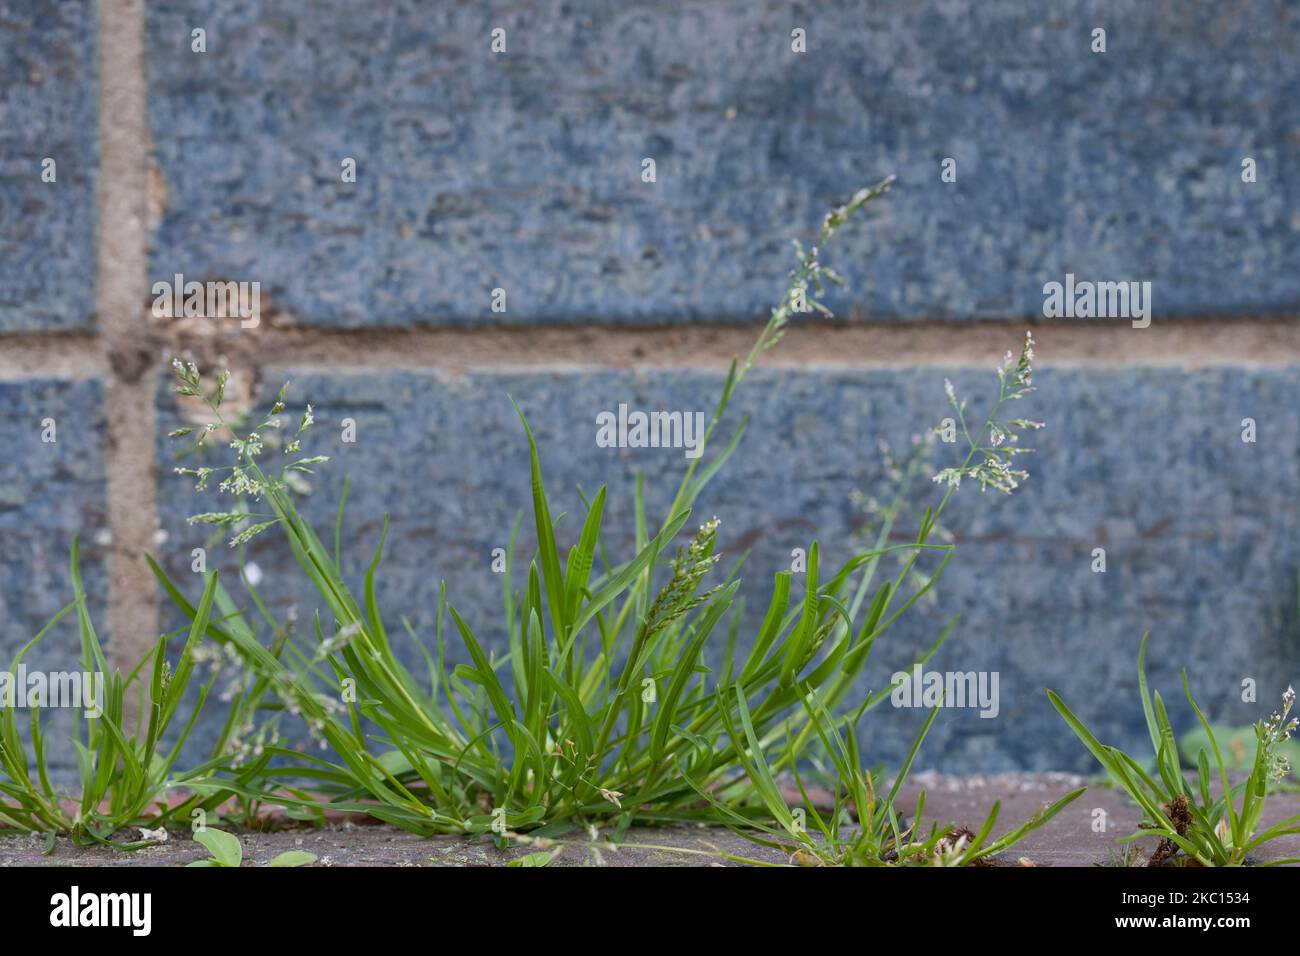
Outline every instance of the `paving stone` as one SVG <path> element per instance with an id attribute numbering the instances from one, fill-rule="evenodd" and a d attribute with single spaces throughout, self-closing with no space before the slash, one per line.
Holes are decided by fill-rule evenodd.
<path id="1" fill-rule="evenodd" d="M 295 850 L 316 854 L 315 866 L 500 866 L 530 851 L 526 846 L 500 851 L 484 837 L 418 837 L 388 826 L 344 823 L 319 828 L 239 833 L 246 866 L 264 865 L 280 853 Z M 925 775 L 909 780 L 897 802 L 905 814 L 915 806 L 920 783 L 926 787 L 926 818 L 978 829 L 996 799 L 1002 806 L 994 834 L 1001 835 L 1086 781 L 1062 774 L 1008 774 L 964 777 Z M 1035 865 L 1089 867 L 1112 864 L 1124 848 L 1116 840 L 1136 830 L 1141 814 L 1123 794 L 1111 788 L 1094 787 L 996 860 L 1006 866 L 1025 858 Z M 553 866 L 703 866 L 739 864 L 716 856 L 719 850 L 738 857 L 774 864 L 790 862 L 784 853 L 756 844 L 724 828 L 672 826 L 660 828 L 631 828 L 619 850 L 593 849 L 575 835 L 553 860 Z M 16 837 L 0 843 L 0 865 L 53 866 L 179 866 L 209 855 L 185 830 L 172 830 L 168 841 L 127 855 L 95 846 L 79 847 L 62 837 L 47 857 L 43 837 Z M 1273 824 L 1300 810 L 1300 798 L 1292 792 L 1270 797 L 1263 824 Z M 1300 839 L 1292 834 L 1268 844 L 1256 857 L 1261 862 L 1295 858 Z M 1105 810 L 1110 824 L 1107 834 L 1093 832 L 1094 811 Z M 1156 842 L 1153 837 L 1137 843 L 1144 857 L 1152 852 Z M 789 792 L 791 806 L 801 803 L 797 793 Z M 810 794 L 821 809 L 827 806 L 815 792 Z"/>

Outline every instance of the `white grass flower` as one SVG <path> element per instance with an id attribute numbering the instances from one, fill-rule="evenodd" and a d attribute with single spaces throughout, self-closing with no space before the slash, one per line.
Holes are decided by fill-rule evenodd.
<path id="1" fill-rule="evenodd" d="M 314 660 L 320 662 L 347 646 L 351 641 L 361 630 L 361 622 L 353 622 L 343 628 L 330 637 L 321 642 L 314 655 Z"/>

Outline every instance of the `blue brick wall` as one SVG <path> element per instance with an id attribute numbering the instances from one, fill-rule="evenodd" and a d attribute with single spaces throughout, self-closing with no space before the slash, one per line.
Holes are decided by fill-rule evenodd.
<path id="1" fill-rule="evenodd" d="M 68 561 L 72 534 L 80 534 L 83 577 L 92 615 L 106 644 L 110 639 L 104 619 L 107 592 L 105 572 L 106 486 L 104 467 L 103 387 L 98 380 L 37 379 L 0 383 L 0 445 L 7 453 L 0 457 L 0 669 L 8 670 L 13 656 L 73 598 Z M 24 659 L 30 668 L 51 671 L 80 670 L 79 630 L 72 615 L 64 617 Z M 74 754 L 64 738 L 71 727 L 69 710 L 47 712 L 44 723 L 54 728 L 50 744 L 51 762 L 63 771 L 75 767 Z M 52 419 L 54 431 L 48 433 L 46 421 Z"/>
<path id="2" fill-rule="evenodd" d="M 828 205 L 890 172 L 899 175 L 899 192 L 870 225 L 846 238 L 838 259 L 869 279 L 833 301 L 846 317 L 887 320 L 1041 315 L 1043 283 L 1065 276 L 1153 281 L 1157 315 L 1284 310 L 1300 302 L 1297 48 L 1300 7 L 1260 0 L 1193 5 L 1175 0 L 784 3 L 767 0 L 479 4 L 319 3 L 309 16 L 279 2 L 164 0 L 148 5 L 150 107 L 160 165 L 171 196 L 150 260 L 155 274 L 257 280 L 298 322 L 335 327 L 548 322 L 702 322 L 763 318 L 788 263 L 789 237 L 810 234 Z M 208 53 L 188 52 L 193 27 L 208 30 Z M 490 312 L 490 289 L 508 292 L 508 312 Z M 1091 30 L 1107 29 L 1107 53 L 1090 52 Z M 342 158 L 357 161 L 357 183 L 341 183 Z M 492 28 L 506 30 L 506 53 L 490 53 Z M 946 156 L 957 160 L 957 183 L 939 181 Z M 807 54 L 790 51 L 794 28 L 807 30 Z M 1258 162 L 1258 182 L 1241 182 L 1241 160 Z M 657 182 L 640 181 L 644 157 L 656 159 Z"/>
<path id="3" fill-rule="evenodd" d="M 1156 324 L 1175 315 L 1225 323 L 1267 312 L 1289 317 L 1300 303 L 1300 73 L 1300 2 L 1129 0 L 778 3 L 773 0 L 459 4 L 156 0 L 144 9 L 149 141 L 140 143 L 140 163 L 156 160 L 161 211 L 148 248 L 148 277 L 261 281 L 265 317 L 323 332 L 349 329 L 362 366 L 368 332 L 438 326 L 518 327 L 521 356 L 531 328 L 568 323 L 626 326 L 760 322 L 781 290 L 793 237 L 813 234 L 826 207 L 891 172 L 899 187 L 843 236 L 830 258 L 853 282 L 829 301 L 846 321 L 890 323 L 1039 317 L 1043 283 L 1064 278 L 1152 281 Z M 963 489 L 948 519 L 961 547 L 934 607 L 924 606 L 879 648 L 875 687 L 956 610 L 964 621 L 938 666 L 1001 672 L 1003 708 L 997 721 L 952 711 L 937 724 L 925 760 L 949 770 L 1088 765 L 1041 692 L 1053 685 L 1106 737 L 1138 745 L 1144 733 L 1130 704 L 1137 639 L 1150 628 L 1153 680 L 1176 697 L 1177 665 L 1186 664 L 1210 713 L 1240 723 L 1257 715 L 1237 701 L 1239 680 L 1255 676 L 1267 701 L 1292 679 L 1300 617 L 1296 602 L 1297 369 L 1046 368 L 1035 414 L 1049 421 L 1023 493 L 1004 501 Z M 328 526 L 345 473 L 354 476 L 346 558 L 358 582 L 387 511 L 394 518 L 380 601 L 427 635 L 442 576 L 459 608 L 499 647 L 499 580 L 488 564 L 527 499 L 525 447 L 505 394 L 515 395 L 537 428 L 556 507 L 578 514 L 576 487 L 611 483 L 611 545 L 628 547 L 633 470 L 643 468 L 659 507 L 682 455 L 597 449 L 593 416 L 618 404 L 708 410 L 719 381 L 713 372 L 486 369 L 456 379 L 427 370 L 259 368 L 268 389 L 290 374 L 319 411 L 318 435 L 332 455 L 307 508 Z M 117 187 L 99 173 L 97 5 L 10 3 L 0 16 L 5 62 L 0 104 L 0 336 L 94 330 L 96 253 L 96 189 Z M 760 614 L 772 573 L 814 536 L 841 559 L 862 516 L 851 491 L 882 492 L 878 437 L 899 445 L 943 415 L 942 369 L 910 370 L 902 353 L 896 370 L 761 370 L 737 399 L 754 424 L 743 448 L 699 508 L 722 517 L 726 553 L 753 550 L 746 572 L 750 619 Z M 81 533 L 92 602 L 105 632 L 106 418 L 142 413 L 142 407 L 105 408 L 103 383 L 38 377 L 0 381 L 0 471 L 0 653 L 10 654 L 67 600 L 67 540 Z M 182 518 L 197 506 L 158 438 L 160 555 L 183 578 L 200 537 Z M 253 547 L 274 607 L 315 607 L 270 539 Z M 896 760 L 917 715 L 882 709 L 871 755 Z M 95 340 L 96 354 L 169 354 L 183 343 L 160 323 L 156 342 Z M 242 371 L 259 357 L 254 331 L 231 343 L 187 339 L 204 358 L 226 349 Z M 51 635 L 51 661 L 76 652 L 73 629 Z M 176 418 L 172 396 L 159 384 L 159 434 Z M 989 373 L 954 367 L 959 385 L 982 392 Z M 359 422 L 357 445 L 336 441 L 343 416 Z M 41 418 L 58 419 L 60 443 L 39 443 Z M 44 156 L 58 160 L 58 183 L 39 181 Z M 1259 442 L 1239 441 L 1243 417 L 1257 419 Z M 1107 548 L 1107 573 L 1089 571 L 1093 547 Z M 131 379 L 114 356 L 92 372 Z M 1107 30 L 1107 53 L 1088 49 L 1096 27 Z M 794 28 L 807 31 L 807 54 L 790 51 Z M 642 158 L 655 158 L 657 182 L 641 182 Z M 206 30 L 207 53 L 190 52 L 193 29 Z M 493 28 L 506 30 L 506 53 L 491 54 Z M 490 312 L 495 287 L 507 291 L 507 312 Z M 1244 157 L 1257 161 L 1257 183 L 1241 181 Z M 356 160 L 357 182 L 341 181 L 342 159 Z M 969 358 L 970 342 L 953 329 L 953 352 Z M 939 179 L 946 157 L 956 159 L 957 182 Z"/>
<path id="4" fill-rule="evenodd" d="M 102 550 L 96 539 L 106 528 L 102 384 L 96 380 L 78 381 L 35 379 L 16 382 L 0 382 L 0 445 L 8 451 L 0 460 L 0 612 L 5 634 L 4 649 L 15 648 L 15 639 L 25 642 L 72 597 L 67 574 L 71 534 L 80 534 L 88 590 L 102 599 L 104 581 L 96 566 Z M 46 420 L 53 420 L 52 441 L 43 441 Z"/>
<path id="5" fill-rule="evenodd" d="M 95 191 L 98 161 L 97 121 L 98 79 L 96 64 L 97 5 L 89 0 L 64 0 L 58 3 L 6 3 L 0 13 L 0 50 L 5 51 L 0 97 L 0 332 L 84 330 L 92 321 L 95 307 Z M 56 182 L 42 182 L 43 159 L 54 159 Z"/>

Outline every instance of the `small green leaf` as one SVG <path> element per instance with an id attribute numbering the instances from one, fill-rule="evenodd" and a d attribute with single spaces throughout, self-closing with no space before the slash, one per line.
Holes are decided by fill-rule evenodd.
<path id="1" fill-rule="evenodd" d="M 209 827 L 194 833 L 194 840 L 208 849 L 217 865 L 228 867 L 239 867 L 242 861 L 242 848 L 237 837 L 219 829 Z"/>
<path id="2" fill-rule="evenodd" d="M 280 854 L 270 861 L 267 865 L 271 867 L 294 867 L 305 866 L 315 862 L 319 858 L 314 854 L 304 851 L 295 850 Z"/>

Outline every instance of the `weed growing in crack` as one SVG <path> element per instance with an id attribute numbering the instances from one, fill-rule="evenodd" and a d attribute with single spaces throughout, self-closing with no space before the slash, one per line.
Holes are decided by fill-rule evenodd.
<path id="1" fill-rule="evenodd" d="M 744 690 L 736 687 L 736 720 L 726 725 L 747 779 L 753 783 L 749 798 L 767 811 L 776 825 L 757 821 L 747 807 L 723 804 L 701 787 L 697 791 L 737 833 L 760 844 L 785 851 L 792 862 L 808 865 L 905 865 L 962 866 L 978 864 L 1010 848 L 1082 794 L 1085 788 L 1075 789 L 1001 837 L 990 839 L 1001 808 L 995 804 L 979 833 L 949 825 L 923 828 L 925 793 L 921 792 L 911 821 L 903 822 L 894 804 L 923 742 L 940 709 L 932 709 L 887 792 L 880 794 L 876 775 L 862 767 L 857 727 L 865 713 L 888 696 L 893 687 L 869 696 L 857 710 L 837 717 L 812 690 L 801 698 L 802 727 L 788 722 L 785 736 L 756 734 Z M 1010 494 L 1016 485 L 1005 486 L 999 468 L 988 461 L 1006 462 L 983 443 L 988 435 L 996 448 L 1016 429 L 1042 423 L 999 423 L 996 417 L 1004 403 L 1029 393 L 1032 373 L 1032 337 L 1028 336 L 1018 361 L 1009 354 L 998 371 L 1000 390 L 984 425 L 973 437 L 965 425 L 966 402 L 957 400 L 950 382 L 944 384 L 968 441 L 968 453 L 961 467 L 945 469 L 932 477 L 947 486 L 940 504 L 921 515 L 922 539 L 936 534 L 942 512 L 964 473 Z M 881 624 L 882 605 L 910 579 L 920 582 L 912 600 L 931 591 L 943 567 L 928 577 L 915 572 L 915 553 L 902 552 L 902 571 L 875 594 L 863 626 L 863 638 L 853 652 L 868 655 L 873 641 L 889 622 Z M 892 532 L 913 479 L 928 460 L 925 443 L 919 442 L 903 465 L 886 455 L 888 470 L 900 489 L 891 502 L 869 509 L 878 523 L 877 554 Z M 834 805 L 821 813 L 806 789 L 799 770 L 799 757 L 806 752 L 805 738 L 812 731 L 834 766 L 830 781 Z M 792 810 L 777 784 L 778 771 L 789 771 L 802 799 L 802 806 Z M 957 621 L 954 617 L 935 644 L 920 658 L 922 664 L 939 649 Z M 862 579 L 855 611 L 875 569 L 874 562 Z M 809 586 L 815 586 L 816 570 L 810 561 Z M 1017 483 L 1028 476 L 1021 471 Z"/>
<path id="2" fill-rule="evenodd" d="M 242 865 L 244 856 L 243 848 L 238 837 L 225 831 L 211 827 L 206 827 L 194 833 L 193 839 L 209 851 L 209 857 L 188 863 L 187 867 L 204 867 L 237 868 Z M 272 868 L 305 866 L 314 863 L 318 860 L 317 855 L 304 851 L 294 850 L 281 853 L 264 865 Z"/>
<path id="3" fill-rule="evenodd" d="M 1286 777 L 1290 770 L 1282 750 L 1297 727 L 1298 719 L 1290 717 L 1296 692 L 1288 687 L 1280 711 L 1254 725 L 1255 750 L 1245 779 L 1233 786 L 1216 736 L 1190 692 L 1186 671 L 1181 672 L 1184 692 L 1204 731 L 1210 750 L 1198 749 L 1194 784 L 1184 774 L 1173 732 L 1161 694 L 1149 690 L 1145 672 L 1147 636 L 1143 635 L 1138 658 L 1139 693 L 1153 748 L 1156 774 L 1148 774 L 1134 758 L 1115 747 L 1102 744 L 1052 691 L 1047 691 L 1052 704 L 1106 772 L 1144 812 L 1139 830 L 1124 839 L 1125 844 L 1152 835 L 1161 837 L 1146 865 L 1193 863 L 1203 866 L 1234 866 L 1248 862 L 1251 853 L 1275 838 L 1300 832 L 1300 814 L 1260 829 L 1269 788 Z M 1218 796 L 1212 794 L 1211 754 L 1218 773 Z M 1300 862 L 1290 859 L 1271 861 L 1267 865 Z"/>
<path id="4" fill-rule="evenodd" d="M 755 732 L 744 697 L 738 697 L 739 731 L 746 743 L 739 753 L 746 775 L 755 782 L 754 793 L 776 822 L 773 826 L 716 800 L 704 790 L 698 791 L 736 833 L 758 844 L 785 852 L 792 864 L 818 866 L 921 866 L 954 867 L 980 864 L 1005 851 L 1044 824 L 1084 792 L 1084 787 L 1074 790 L 1002 836 L 990 839 L 1001 808 L 996 802 L 978 833 L 951 824 L 924 826 L 925 790 L 921 791 L 911 820 L 903 820 L 895 804 L 923 741 L 939 711 L 932 709 L 887 791 L 880 793 L 878 777 L 862 766 L 856 726 L 865 706 L 856 714 L 837 719 L 810 696 L 802 701 L 809 722 L 831 757 L 836 774 L 833 786 L 833 805 L 820 810 L 804 785 L 796 761 L 789 768 L 801 798 L 801 807 L 791 810 L 778 785 L 775 773 Z M 757 865 L 763 861 L 744 859 Z"/>
<path id="5" fill-rule="evenodd" d="M 988 421 L 970 441 L 970 450 L 938 506 L 925 511 L 913 542 L 890 546 L 883 537 L 830 573 L 819 567 L 819 544 L 810 543 L 803 598 L 791 601 L 791 571 L 776 574 L 762 625 L 743 658 L 735 654 L 740 582 L 734 571 L 706 587 L 716 570 L 716 519 L 707 521 L 672 563 L 667 581 L 656 588 L 657 572 L 702 490 L 731 456 L 745 431 L 743 423 L 712 459 L 692 458 L 658 530 L 648 519 L 639 478 L 634 503 L 636 546 L 624 563 L 610 563 L 602 525 L 606 488 L 591 496 L 577 542 L 562 561 L 537 443 L 522 410 L 518 414 L 529 446 L 533 520 L 538 544 L 519 592 L 513 591 L 514 534 L 508 552 L 504 606 L 510 647 L 500 658 L 490 654 L 441 588 L 432 650 L 411 633 L 427 665 L 428 680 L 417 679 L 397 658 L 375 596 L 383 535 L 357 596 L 344 580 L 340 562 L 341 502 L 331 554 L 294 504 L 287 476 L 325 460 L 320 456 L 287 457 L 275 468 L 266 467 L 264 432 L 282 428 L 283 390 L 266 420 L 232 441 L 234 463 L 205 473 L 187 470 L 201 484 L 219 470 L 238 507 L 193 518 L 231 530 L 233 546 L 277 526 L 325 606 L 314 622 L 314 646 L 289 640 L 281 656 L 262 648 L 243 612 L 206 624 L 206 633 L 235 647 L 249 669 L 265 681 L 332 752 L 315 757 L 268 745 L 264 752 L 288 762 L 224 785 L 250 799 L 264 797 L 305 816 L 331 809 L 363 812 L 418 833 L 528 833 L 541 840 L 577 826 L 611 825 L 617 839 L 629 825 L 678 821 L 756 823 L 782 819 L 769 784 L 775 773 L 795 772 L 809 745 L 838 737 L 841 724 L 851 728 L 889 693 L 875 694 L 848 716 L 833 718 L 862 674 L 874 642 L 931 589 L 952 556 L 952 545 L 930 540 L 962 474 L 1010 491 L 1016 480 L 1001 445 L 1026 424 Z M 700 448 L 708 446 L 737 388 L 761 354 L 779 343 L 795 313 L 826 308 L 814 297 L 840 277 L 821 262 L 822 251 L 854 213 L 889 187 L 888 179 L 828 215 L 811 250 L 796 243 L 796 263 L 785 292 L 746 358 L 732 363 Z M 901 861 L 915 854 L 891 804 L 897 791 L 863 802 L 868 843 L 837 862 Z M 194 366 L 177 365 L 177 390 L 206 399 L 214 419 L 197 437 L 228 428 L 221 409 L 222 377 L 209 392 Z M 1003 386 L 993 410 L 1029 391 L 1029 342 L 1019 360 L 998 372 Z M 1009 844 L 984 842 L 945 846 L 942 835 L 921 845 L 947 862 L 968 862 Z M 717 673 L 703 665 L 704 646 L 723 627 L 731 632 Z M 447 671 L 444 652 L 449 629 L 454 629 L 472 661 Z M 872 590 L 882 556 L 902 555 L 901 571 Z M 177 606 L 192 616 L 194 608 L 154 562 L 153 569 Z M 285 455 L 301 455 L 299 437 L 310 424 L 310 407 Z M 915 663 L 925 663 L 947 639 L 951 624 Z M 934 552 L 935 569 L 917 578 L 918 560 Z M 257 614 L 267 615 L 254 587 L 245 581 Z M 220 584 L 214 585 L 223 607 L 234 605 Z M 871 784 L 849 774 L 852 789 Z"/>
<path id="6" fill-rule="evenodd" d="M 75 598 L 17 653 L 8 673 L 15 673 L 24 658 L 66 614 L 76 613 L 84 672 L 105 675 L 98 716 L 79 714 L 74 744 L 80 785 L 78 799 L 63 793 L 51 783 L 46 739 L 41 729 L 40 706 L 31 707 L 26 741 L 21 733 L 15 707 L 0 707 L 0 818 L 0 825 L 22 831 L 48 834 L 47 852 L 53 848 L 55 835 L 66 832 L 78 843 L 104 843 L 128 850 L 150 845 L 152 840 L 111 841 L 113 834 L 126 827 L 160 828 L 172 821 L 186 821 L 195 810 L 213 811 L 233 794 L 219 783 L 203 793 L 197 792 L 218 767 L 231 773 L 230 755 L 238 728 L 252 725 L 266 682 L 254 681 L 229 695 L 226 722 L 209 760 L 181 773 L 176 770 L 178 759 L 212 688 L 214 677 L 198 689 L 198 700 L 184 717 L 187 692 L 195 680 L 204 634 L 210 623 L 217 578 L 211 576 L 194 612 L 183 646 L 174 664 L 167 659 L 169 636 L 160 637 L 153 650 L 125 678 L 116 670 L 110 675 L 101 643 L 89 613 L 80 573 L 78 544 L 74 538 L 69 566 Z M 230 781 L 236 790 L 252 780 L 267 762 L 262 758 L 235 772 Z M 127 725 L 127 698 L 134 693 L 137 698 L 135 725 Z M 165 796 L 172 790 L 191 791 L 186 798 L 169 806 Z M 164 743 L 175 727 L 175 740 Z"/>

